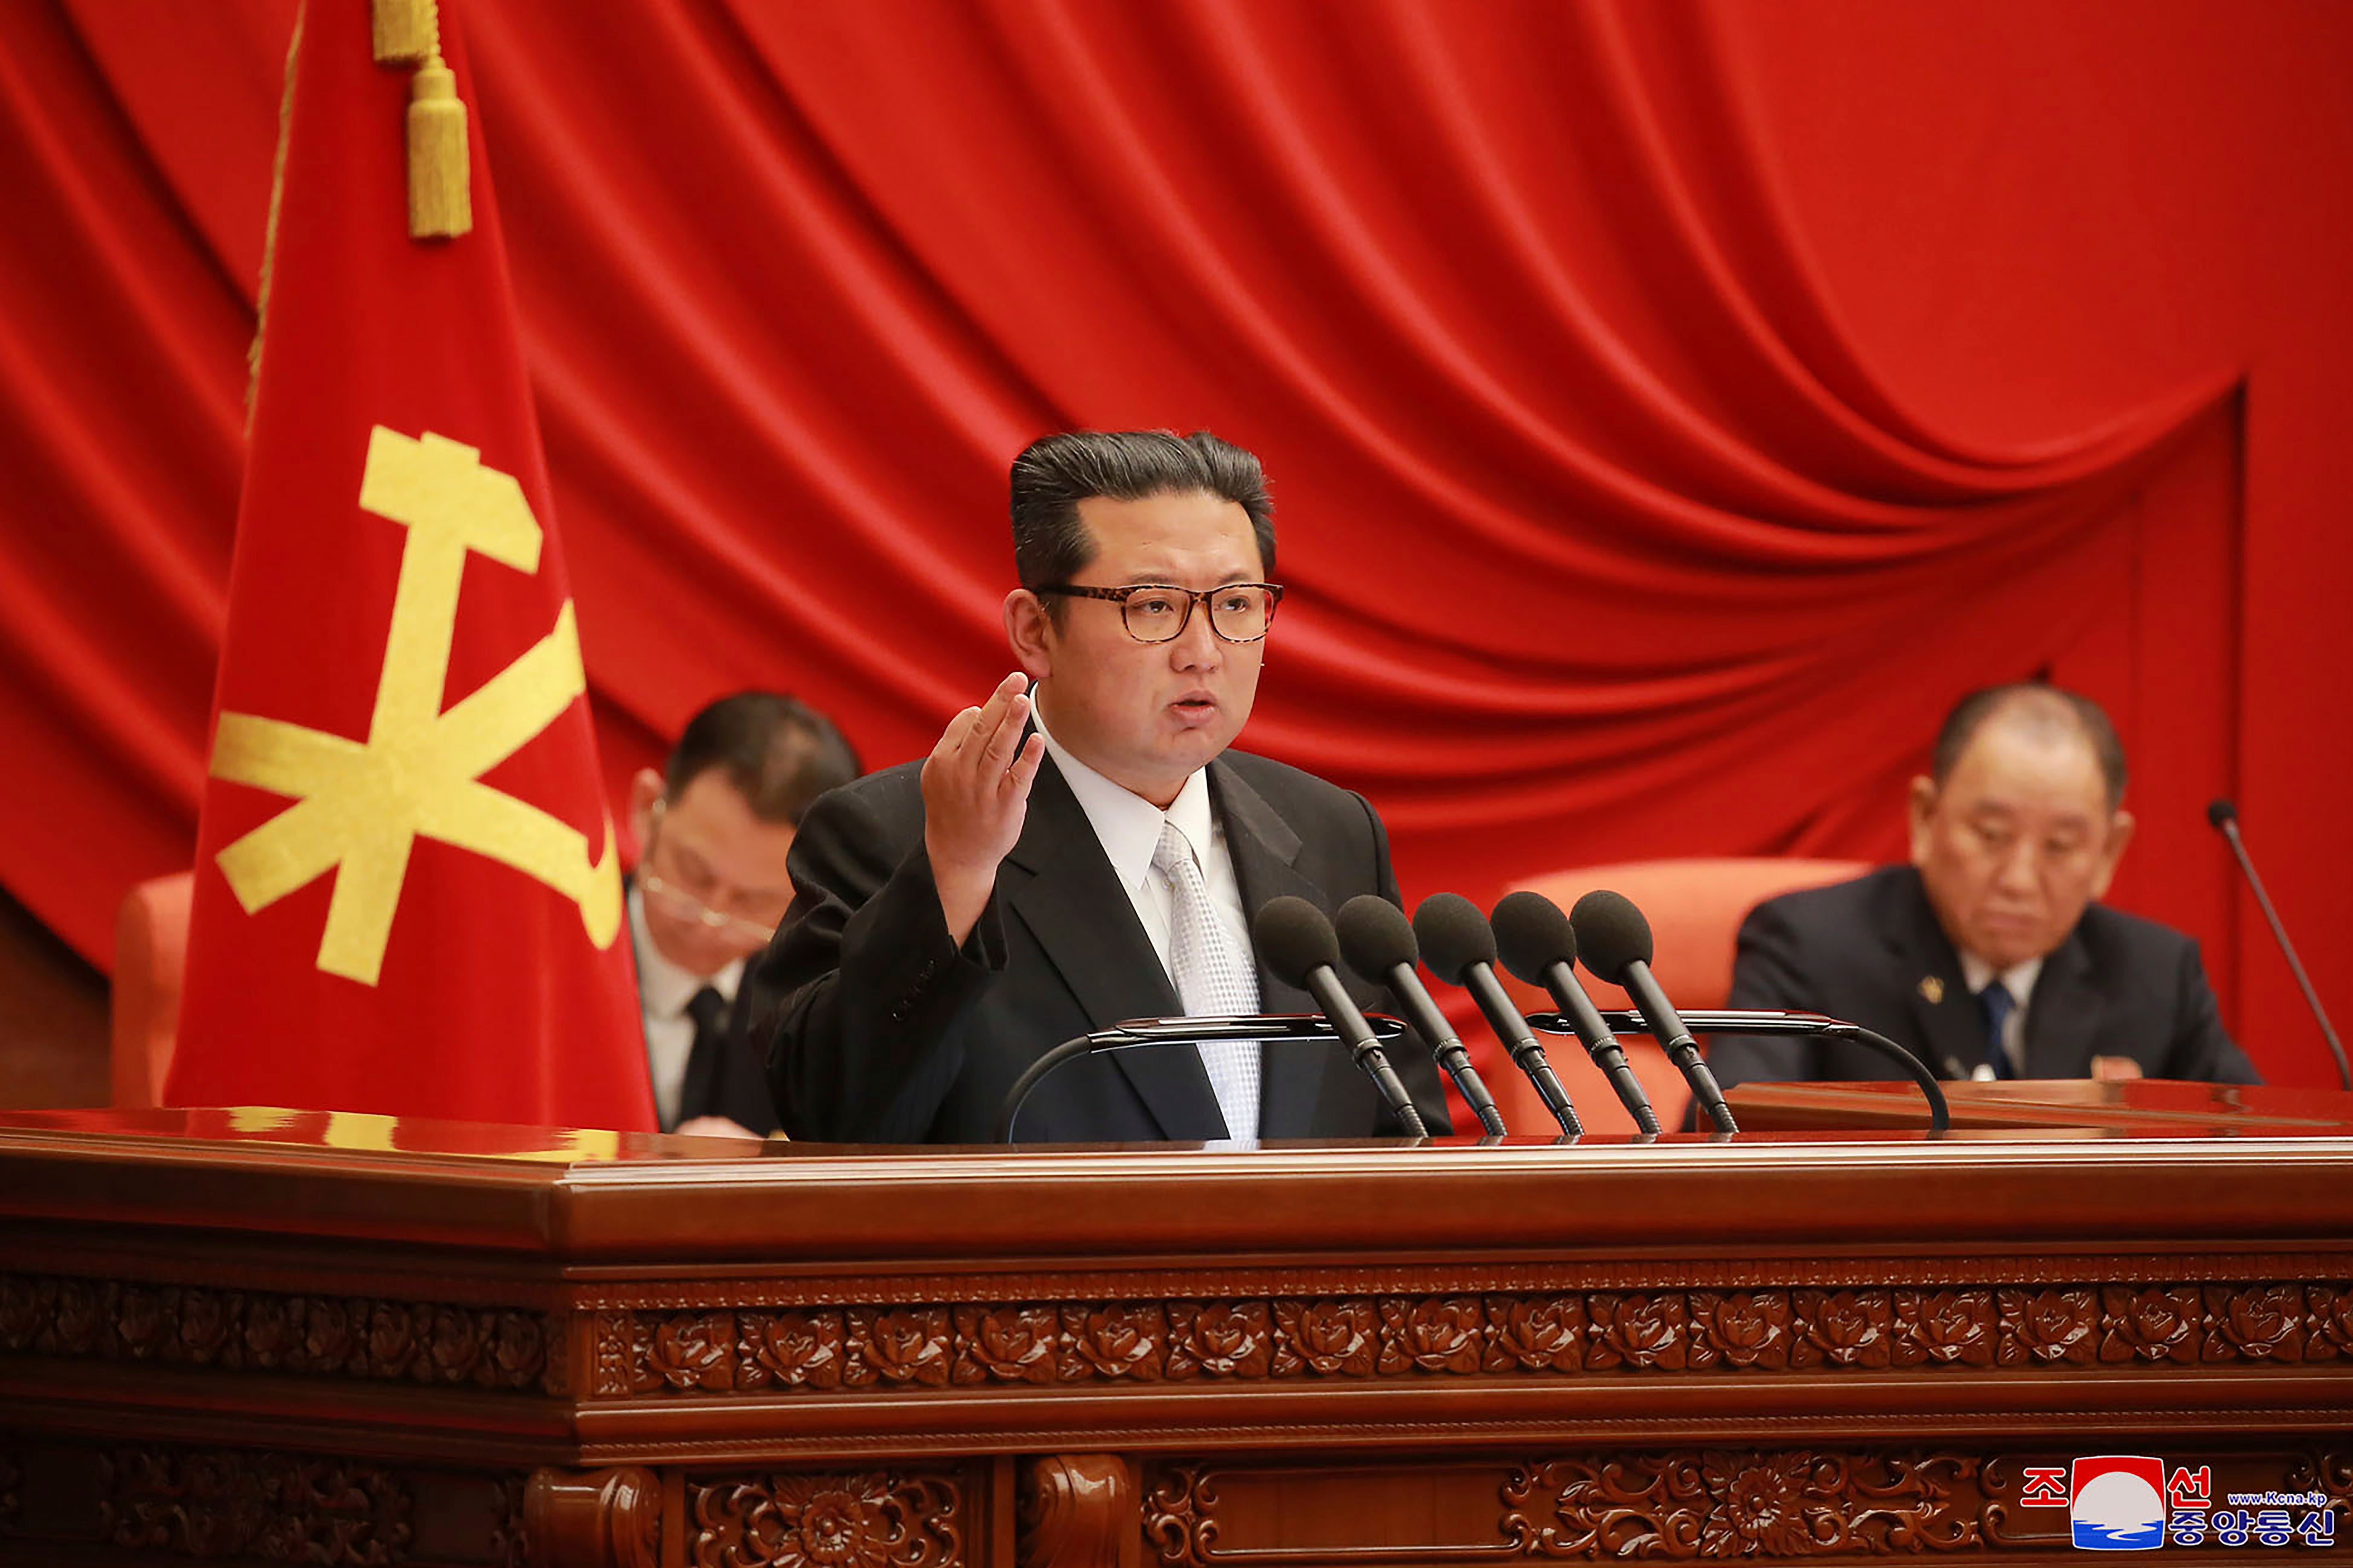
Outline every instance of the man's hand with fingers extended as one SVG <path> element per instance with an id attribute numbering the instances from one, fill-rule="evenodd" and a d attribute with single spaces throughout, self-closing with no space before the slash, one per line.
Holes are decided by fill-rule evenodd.
<path id="1" fill-rule="evenodd" d="M 950 937 L 959 947 L 967 939 L 992 894 L 997 868 L 1021 835 L 1030 787 L 1047 749 L 1042 735 L 1022 736 L 1029 717 L 1029 677 L 1017 671 L 1006 678 L 981 707 L 965 709 L 951 721 L 922 769 L 925 846 Z"/>

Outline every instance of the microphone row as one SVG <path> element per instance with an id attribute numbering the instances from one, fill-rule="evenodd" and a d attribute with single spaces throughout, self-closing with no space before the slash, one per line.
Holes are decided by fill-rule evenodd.
<path id="1" fill-rule="evenodd" d="M 1654 941 L 1647 920 L 1630 900 L 1617 892 L 1599 890 L 1582 896 L 1568 914 L 1533 890 L 1507 894 L 1488 918 L 1460 894 L 1431 894 L 1410 918 L 1377 894 L 1352 898 L 1333 920 L 1303 898 L 1281 896 L 1262 907 L 1251 925 L 1257 954 L 1271 973 L 1310 994 L 1319 1014 L 1133 1019 L 1060 1043 L 1029 1065 L 1007 1092 L 996 1123 L 995 1141 L 1010 1142 L 1026 1097 L 1044 1077 L 1082 1054 L 1222 1040 L 1271 1044 L 1342 1043 L 1375 1085 L 1404 1134 L 1424 1138 L 1428 1129 L 1388 1058 L 1386 1043 L 1401 1038 L 1408 1022 L 1430 1047 L 1491 1137 L 1507 1131 L 1492 1095 L 1417 971 L 1423 962 L 1446 983 L 1466 989 L 1516 1067 L 1528 1078 L 1567 1136 L 1584 1131 L 1533 1029 L 1577 1037 L 1643 1134 L 1662 1131 L 1654 1109 L 1617 1040 L 1620 1034 L 1647 1031 L 1658 1040 L 1716 1130 L 1728 1134 L 1739 1129 L 1691 1032 L 1650 971 Z M 1803 1012 L 1713 1011 L 1693 1015 L 1691 1022 L 1712 1033 L 1795 1033 L 1835 1037 L 1880 1052 L 1914 1079 L 1928 1105 L 1932 1133 L 1949 1127 L 1949 1110 L 1933 1073 L 1909 1048 L 1857 1025 Z M 1407 1022 L 1357 1009 L 1338 973 L 1341 964 L 1395 996 Z M 1547 993 L 1558 1012 L 1523 1016 L 1493 972 L 1498 962 L 1515 977 Z M 1579 963 L 1596 977 L 1624 988 L 1635 1005 L 1632 1013 L 1599 1010 L 1574 973 Z"/>
<path id="2" fill-rule="evenodd" d="M 1738 1129 L 1693 1036 L 1651 973 L 1652 937 L 1647 920 L 1630 900 L 1613 891 L 1587 893 L 1567 915 L 1542 895 L 1526 890 L 1504 896 L 1490 919 L 1460 894 L 1438 893 L 1425 900 L 1409 922 L 1400 909 L 1377 895 L 1359 895 L 1342 907 L 1335 921 L 1306 900 L 1287 896 L 1269 901 L 1252 922 L 1257 953 L 1276 976 L 1308 992 L 1362 1069 L 1370 1075 L 1405 1132 L 1419 1136 L 1424 1127 L 1364 1015 L 1348 996 L 1336 971 L 1342 961 L 1362 979 L 1388 989 L 1407 1019 L 1432 1048 L 1489 1135 L 1506 1131 L 1493 1100 L 1416 970 L 1422 961 L 1443 981 L 1467 990 L 1499 1040 L 1567 1135 L 1583 1131 L 1570 1101 L 1531 1030 L 1493 972 L 1498 959 L 1515 978 L 1545 990 L 1643 1132 L 1661 1131 L 1656 1113 L 1609 1026 L 1575 975 L 1575 964 L 1627 991 L 1645 1026 L 1688 1082 L 1698 1104 L 1721 1132 Z"/>

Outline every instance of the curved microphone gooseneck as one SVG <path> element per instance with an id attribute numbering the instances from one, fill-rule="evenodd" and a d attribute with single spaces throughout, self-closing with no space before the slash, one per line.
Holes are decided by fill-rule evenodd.
<path id="1" fill-rule="evenodd" d="M 1077 1056 L 1133 1048 L 1222 1042 L 1302 1043 L 1340 1043 L 1344 1037 L 1319 1015 L 1294 1014 L 1190 1017 L 1180 1016 L 1132 1019 L 1061 1042 L 1040 1056 L 1014 1082 L 1001 1104 L 992 1133 L 993 1142 L 1010 1142 L 1015 1123 L 1026 1100 L 1041 1079 Z M 1366 1024 L 1379 1039 L 1395 1039 L 1404 1034 L 1404 1023 L 1385 1014 L 1367 1015 Z"/>
<path id="2" fill-rule="evenodd" d="M 1859 1026 L 1820 1015 L 1764 1010 L 1696 1010 L 1679 1014 L 1684 1025 L 1695 1034 L 1802 1034 L 1848 1039 L 1873 1048 L 1904 1068 L 1920 1089 L 1929 1110 L 1931 1131 L 1947 1131 L 1950 1123 L 1948 1104 L 1936 1075 L 1916 1054 L 1900 1043 Z M 1641 1015 L 1628 1009 L 1598 1010 L 1599 1024 L 1613 1034 L 1637 1035 L 1648 1032 Z M 1582 1032 L 1566 1013 L 1527 1015 L 1528 1026 L 1542 1032 L 1565 1035 Z"/>

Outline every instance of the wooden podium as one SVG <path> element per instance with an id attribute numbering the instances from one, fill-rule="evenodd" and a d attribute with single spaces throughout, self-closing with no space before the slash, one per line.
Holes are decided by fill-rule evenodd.
<path id="1" fill-rule="evenodd" d="M 1891 1086 L 1764 1086 L 1735 1096 L 1752 1129 L 1731 1140 L 919 1151 L 720 1142 L 268 1110 L 26 1112 L 0 1116 L 0 1563 L 706 1565 L 710 1568 L 1301 1568 L 1606 1559 L 1959 1557 L 2081 1563 L 2050 1479 L 2081 1456 L 2150 1455 L 2228 1493 L 2327 1493 L 2339 1555 L 2353 1541 L 2353 1097 L 2156 1085 L 1956 1087 L 1956 1131 L 1933 1140 Z"/>

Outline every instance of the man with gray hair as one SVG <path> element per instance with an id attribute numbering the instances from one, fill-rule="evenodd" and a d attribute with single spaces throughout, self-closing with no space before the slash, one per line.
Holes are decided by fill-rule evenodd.
<path id="1" fill-rule="evenodd" d="M 747 983 L 745 1026 L 765 1046 L 778 1110 L 793 1137 L 869 1142 L 985 1142 L 1008 1089 L 1055 1044 L 1134 1016 L 1313 1011 L 1309 997 L 1256 963 L 1250 917 L 1276 896 L 1302 896 L 1330 912 L 1355 894 L 1398 898 L 1382 823 L 1363 797 L 1282 764 L 1228 749 L 1250 714 L 1275 605 L 1273 510 L 1257 458 L 1211 435 L 1138 432 L 1058 434 L 1031 444 L 1011 464 L 1010 504 L 1018 583 L 1000 609 L 1018 669 L 952 720 L 928 758 L 875 773 L 816 802 L 790 851 L 795 904 Z M 1384 1104 L 1342 1048 L 1229 1045 L 1134 1049 L 1080 1057 L 1038 1084 L 1017 1127 L 1023 1142 L 1372 1136 L 1388 1129 Z M 1430 1056 L 1419 1046 L 1391 1056 L 1430 1129 L 1448 1124 Z"/>
<path id="2" fill-rule="evenodd" d="M 1909 1047 L 1943 1077 L 2156 1079 L 2246 1083 L 2260 1078 L 2224 1029 L 2194 941 L 2164 926 L 2099 905 L 2135 826 L 2122 802 L 2127 772 L 2123 749 L 2105 713 L 2089 698 L 2031 681 L 1975 691 L 1955 706 L 1937 736 L 1930 775 L 1913 780 L 1910 800 L 1911 861 L 1843 884 L 1788 894 L 1757 907 L 1740 930 L 1731 1005 L 1822 1013 L 1863 1026 Z M 1852 1044 L 1775 1036 L 1720 1037 L 1708 1053 L 1719 1082 L 1897 1078 L 1891 1063 Z"/>

